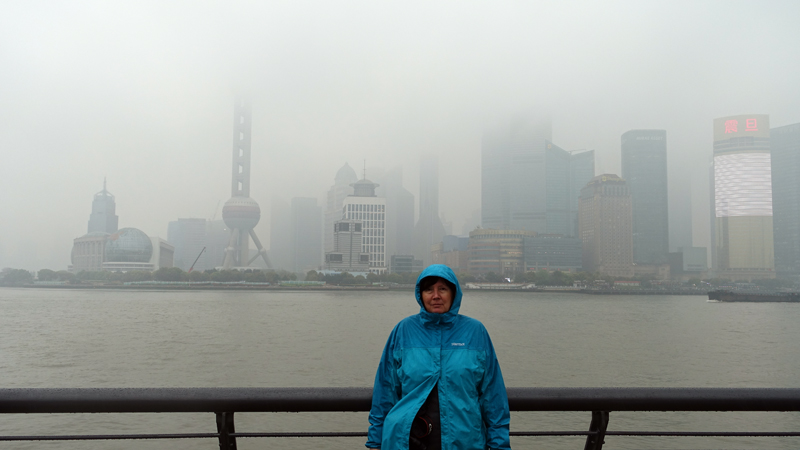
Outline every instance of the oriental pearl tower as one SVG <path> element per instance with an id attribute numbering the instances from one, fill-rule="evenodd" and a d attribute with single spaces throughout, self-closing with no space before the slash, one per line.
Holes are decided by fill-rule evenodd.
<path id="1" fill-rule="evenodd" d="M 231 237 L 225 253 L 223 268 L 227 270 L 233 267 L 247 267 L 261 255 L 268 268 L 272 268 L 266 253 L 253 229 L 260 220 L 260 208 L 257 202 L 250 197 L 251 115 L 251 107 L 248 101 L 240 97 L 235 101 L 234 112 L 232 175 L 232 196 L 223 207 L 222 214 L 224 222 L 231 230 Z M 259 252 L 249 260 L 249 240 L 251 236 Z"/>

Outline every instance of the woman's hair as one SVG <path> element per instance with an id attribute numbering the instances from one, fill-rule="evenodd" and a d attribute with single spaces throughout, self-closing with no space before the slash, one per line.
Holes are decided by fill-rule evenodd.
<path id="1" fill-rule="evenodd" d="M 444 282 L 452 292 L 454 297 L 456 293 L 456 286 L 450 281 L 440 277 L 436 276 L 429 276 L 424 278 L 420 281 L 419 286 L 420 293 L 426 290 L 436 283 L 440 280 Z"/>

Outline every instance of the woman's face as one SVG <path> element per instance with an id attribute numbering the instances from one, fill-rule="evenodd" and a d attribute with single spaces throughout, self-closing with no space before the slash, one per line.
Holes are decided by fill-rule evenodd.
<path id="1" fill-rule="evenodd" d="M 444 281 L 440 279 L 437 282 L 421 292 L 422 300 L 425 310 L 431 313 L 445 313 L 451 308 L 454 294 Z"/>

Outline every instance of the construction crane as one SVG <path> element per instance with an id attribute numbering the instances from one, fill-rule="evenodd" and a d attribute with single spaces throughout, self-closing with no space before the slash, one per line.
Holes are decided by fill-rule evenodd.
<path id="1" fill-rule="evenodd" d="M 198 255 L 189 269 L 187 273 L 191 273 L 196 263 L 199 259 L 200 257 L 206 249 L 206 247 L 203 247 L 201 251 Z"/>

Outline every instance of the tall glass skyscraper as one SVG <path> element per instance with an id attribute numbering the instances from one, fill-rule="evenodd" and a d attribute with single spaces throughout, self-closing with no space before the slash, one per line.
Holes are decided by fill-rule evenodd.
<path id="1" fill-rule="evenodd" d="M 631 194 L 632 206 L 633 250 L 634 264 L 655 265 L 667 264 L 669 251 L 668 208 L 667 155 L 666 130 L 630 130 L 621 136 L 621 175 L 626 181 Z"/>
<path id="2" fill-rule="evenodd" d="M 578 231 L 578 202 L 580 195 L 580 191 L 594 176 L 594 150 L 579 152 L 569 152 L 546 140 L 545 144 L 546 152 L 546 191 L 546 233 L 577 237 Z"/>
<path id="3" fill-rule="evenodd" d="M 441 243 L 446 233 L 439 214 L 439 183 L 438 156 L 427 155 L 422 158 L 420 164 L 419 218 L 414 229 L 414 255 L 423 262 L 423 267 L 432 263 L 431 246 Z"/>
<path id="4" fill-rule="evenodd" d="M 749 280 L 757 278 L 774 278 L 773 219 L 769 115 L 741 115 L 714 119 L 713 193 L 714 197 L 713 254 L 714 269 L 718 277 L 736 280 Z"/>
<path id="5" fill-rule="evenodd" d="M 481 203 L 483 228 L 521 230 L 546 232 L 546 206 L 545 195 L 546 183 L 545 160 L 545 141 L 551 139 L 551 126 L 548 120 L 532 121 L 521 120 L 504 129 L 485 134 L 482 141 L 482 194 Z"/>
<path id="6" fill-rule="evenodd" d="M 778 277 L 800 279 L 800 123 L 770 129 L 771 166 L 774 245 L 775 269 Z"/>
<path id="7" fill-rule="evenodd" d="M 548 121 L 528 123 L 519 123 L 504 130 L 488 133 L 484 136 L 482 146 L 482 228 L 505 230 L 521 230 L 569 236 L 577 236 L 577 220 L 579 190 L 594 177 L 594 151 L 576 153 L 563 150 L 550 141 L 551 129 Z"/>

